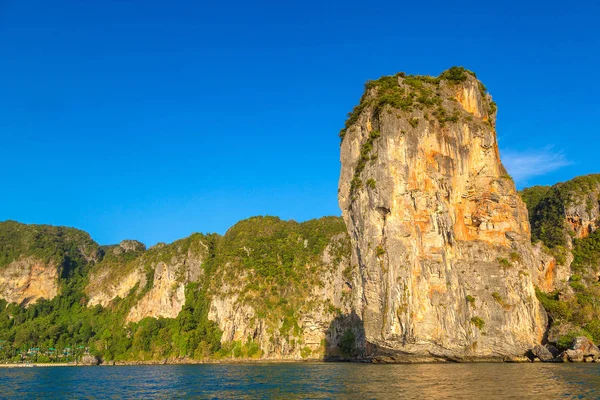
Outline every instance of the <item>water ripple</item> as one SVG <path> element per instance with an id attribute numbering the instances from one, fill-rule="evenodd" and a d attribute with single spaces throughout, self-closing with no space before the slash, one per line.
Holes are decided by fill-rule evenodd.
<path id="1" fill-rule="evenodd" d="M 2 398 L 71 398 L 84 399 L 107 398 L 197 398 L 218 399 L 315 398 L 385 399 L 389 398 L 424 399 L 467 399 L 478 398 L 495 399 L 600 398 L 600 364 L 435 364 L 383 365 L 328 363 L 312 364 L 271 364 L 225 365 L 80 367 L 0 369 L 0 391 Z"/>

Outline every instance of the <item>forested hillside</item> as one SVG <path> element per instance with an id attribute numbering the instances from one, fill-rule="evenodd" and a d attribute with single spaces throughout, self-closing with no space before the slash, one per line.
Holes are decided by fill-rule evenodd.
<path id="1" fill-rule="evenodd" d="M 569 280 L 552 293 L 544 293 L 538 290 L 538 295 L 552 320 L 548 339 L 566 348 L 574 337 L 583 335 L 593 339 L 596 343 L 600 342 L 600 228 L 600 174 L 577 177 L 572 180 L 549 187 L 540 186 L 524 189 L 521 193 L 523 200 L 527 203 L 532 231 L 533 242 L 541 241 L 549 253 L 556 257 L 558 263 L 570 267 L 571 273 Z"/>
<path id="2" fill-rule="evenodd" d="M 56 295 L 51 298 L 40 298 L 30 304 L 24 297 L 20 303 L 0 300 L 0 358 L 15 360 L 60 361 L 90 353 L 107 362 L 114 360 L 198 360 L 232 357 L 261 358 L 289 357 L 322 358 L 328 353 L 350 356 L 355 349 L 349 295 L 343 294 L 353 278 L 349 262 L 349 242 L 342 219 L 331 217 L 299 223 L 272 217 L 256 217 L 238 223 L 223 236 L 196 234 L 168 245 L 160 244 L 148 249 L 139 242 L 128 241 L 112 246 L 99 246 L 84 232 L 73 229 L 5 222 L 0 224 L 0 257 L 4 271 L 27 260 L 46 269 L 59 271 L 55 277 Z M 346 343 L 343 352 L 337 345 L 344 335 L 352 337 L 352 343 Z M 156 309 L 174 313 L 172 317 L 156 316 Z M 181 285 L 184 296 L 181 302 L 174 300 Z M 339 288 L 333 289 L 330 280 L 337 281 Z M 245 315 L 234 317 L 239 310 L 244 310 Z M 231 319 L 236 319 L 237 326 L 231 326 Z M 313 324 L 321 317 L 321 324 Z M 114 288 L 127 290 L 120 293 Z"/>

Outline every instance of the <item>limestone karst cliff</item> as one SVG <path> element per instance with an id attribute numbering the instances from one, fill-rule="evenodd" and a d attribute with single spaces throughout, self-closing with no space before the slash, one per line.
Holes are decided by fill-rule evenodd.
<path id="1" fill-rule="evenodd" d="M 43 260 L 32 257 L 25 257 L 18 260 L 13 261 L 5 267 L 0 275 L 0 292 L 6 301 L 26 306 L 31 303 L 35 303 L 38 299 L 53 299 L 58 293 L 58 277 L 59 269 L 57 265 L 51 262 L 47 263 Z"/>
<path id="2" fill-rule="evenodd" d="M 44 225 L 26 225 L 11 221 L 0 222 L 0 297 L 8 301 L 26 306 L 41 299 L 53 299 L 60 291 L 59 278 L 73 276 L 78 266 L 95 262 L 99 257 L 99 246 L 93 242 L 88 234 L 77 229 Z"/>
<path id="3" fill-rule="evenodd" d="M 572 248 L 574 239 L 586 238 L 599 227 L 600 209 L 600 175 L 594 174 L 578 177 L 566 182 L 559 183 L 551 187 L 547 186 L 536 186 L 522 190 L 522 196 L 528 205 L 532 228 L 533 239 L 542 241 L 550 247 L 561 246 Z"/>
<path id="4" fill-rule="evenodd" d="M 222 331 L 222 342 L 245 341 L 252 337 L 258 343 L 266 356 L 284 359 L 296 359 L 300 356 L 320 358 L 341 355 L 338 346 L 344 335 L 349 334 L 360 343 L 362 334 L 361 329 L 353 315 L 353 295 L 352 290 L 355 274 L 350 264 L 350 244 L 342 219 L 328 217 L 297 225 L 274 218 L 252 218 L 241 222 L 232 227 L 217 245 L 213 265 L 218 266 L 211 277 L 208 294 L 213 300 L 210 307 L 209 318 L 216 321 Z M 354 349 L 345 353 L 352 353 L 360 347 L 353 344 Z"/>
<path id="5" fill-rule="evenodd" d="M 301 223 L 270 217 L 256 217 L 237 223 L 224 236 L 196 234 L 170 244 L 159 244 L 147 249 L 142 243 L 129 240 L 110 246 L 98 246 L 82 231 L 7 222 L 0 227 L 0 253 L 3 257 L 0 275 L 0 340 L 10 340 L 15 348 L 51 343 L 58 346 L 76 343 L 90 348 L 105 361 L 169 359 L 174 362 L 212 358 L 299 359 L 347 358 L 361 356 L 363 339 L 360 321 L 353 312 L 354 299 L 352 290 L 357 274 L 350 264 L 350 246 L 344 223 L 339 217 L 328 217 Z"/>
<path id="6" fill-rule="evenodd" d="M 530 220 L 532 227 L 532 239 L 544 257 L 551 260 L 551 266 L 558 278 L 551 287 L 541 286 L 538 295 L 548 312 L 551 324 L 547 336 L 549 341 L 565 348 L 576 336 L 586 336 L 598 343 L 600 339 L 600 231 L 600 174 L 577 177 L 569 181 L 558 183 L 551 187 L 536 186 L 523 190 L 521 194 L 528 207 Z"/>
<path id="7" fill-rule="evenodd" d="M 223 235 L 197 233 L 169 244 L 160 243 L 148 249 L 140 242 L 129 240 L 110 246 L 98 246 L 87 233 L 71 228 L 21 224 L 10 221 L 0 223 L 0 340 L 9 343 L 0 349 L 83 346 L 105 362 L 140 360 L 179 362 L 229 358 L 278 359 L 354 359 L 383 361 L 514 360 L 538 343 L 552 342 L 564 350 L 580 335 L 600 343 L 600 175 L 588 175 L 549 187 L 532 187 L 519 193 L 500 162 L 495 131 L 496 105 L 472 72 L 454 67 L 436 78 L 399 74 L 367 83 L 365 93 L 341 132 L 341 172 L 338 195 L 344 218 L 330 217 L 299 223 L 272 217 L 255 217 L 237 223 Z"/>
<path id="8" fill-rule="evenodd" d="M 536 186 L 524 189 L 521 193 L 522 198 L 527 204 L 532 231 L 532 241 L 535 245 L 540 268 L 544 271 L 538 274 L 537 286 L 545 292 L 565 289 L 571 273 L 571 265 L 580 247 L 594 238 L 587 239 L 600 227 L 600 175 L 593 174 L 578 177 L 566 182 L 561 182 L 551 186 Z"/>
<path id="9" fill-rule="evenodd" d="M 117 298 L 133 298 L 125 322 L 136 322 L 148 317 L 176 318 L 186 304 L 185 287 L 192 283 L 198 283 L 209 303 L 207 318 L 216 323 L 221 331 L 221 343 L 245 343 L 249 340 L 260 349 L 262 358 L 298 359 L 304 357 L 323 357 L 327 350 L 324 342 L 336 348 L 336 341 L 351 327 L 352 297 L 350 291 L 352 277 L 349 266 L 349 242 L 341 219 L 331 218 L 299 224 L 282 221 L 277 218 L 252 218 L 235 224 L 223 238 L 196 234 L 168 245 L 158 245 L 145 252 L 131 246 L 129 250 L 122 244 L 109 248 L 103 260 L 92 268 L 86 292 L 89 297 L 89 306 L 100 305 L 108 308 Z"/>
<path id="10" fill-rule="evenodd" d="M 157 245 L 147 251 L 143 244 L 133 241 L 125 241 L 116 246 L 112 246 L 106 250 L 106 254 L 100 263 L 93 267 L 90 273 L 89 282 L 85 290 L 89 298 L 88 305 L 93 306 L 97 304 L 107 307 L 117 297 L 123 299 L 131 295 L 136 298 L 127 314 L 126 322 L 136 322 L 147 317 L 175 318 L 182 309 L 185 302 L 185 285 L 197 281 L 202 273 L 202 264 L 207 257 L 208 249 L 204 235 L 196 234 L 168 245 Z"/>
<path id="11" fill-rule="evenodd" d="M 542 341 L 547 323 L 546 314 L 536 298 L 534 284 L 540 271 L 530 239 L 530 230 L 526 209 L 500 160 L 495 132 L 496 106 L 480 81 L 470 71 L 454 67 L 436 78 L 398 74 L 367 83 L 363 97 L 350 115 L 342 132 L 339 203 L 352 240 L 353 261 L 359 265 L 358 308 L 363 319 L 367 341 L 377 346 L 379 354 L 387 354 L 394 360 L 469 359 L 498 359 L 522 356 L 529 348 Z"/>

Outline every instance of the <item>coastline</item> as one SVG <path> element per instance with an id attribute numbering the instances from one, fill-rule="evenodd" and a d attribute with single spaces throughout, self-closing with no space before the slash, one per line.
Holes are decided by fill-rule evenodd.
<path id="1" fill-rule="evenodd" d="M 69 367 L 82 366 L 82 364 L 70 363 L 15 363 L 13 364 L 0 364 L 0 368 L 19 368 L 40 367 Z"/>
<path id="2" fill-rule="evenodd" d="M 163 365 L 197 365 L 208 364 L 212 365 L 219 364 L 227 365 L 244 364 L 312 364 L 335 363 L 383 364 L 466 364 L 489 363 L 532 363 L 532 361 L 526 357 L 499 358 L 487 357 L 483 357 L 480 359 L 465 359 L 461 360 L 436 358 L 426 358 L 422 357 L 404 358 L 377 357 L 373 358 L 353 359 L 325 359 L 321 358 L 303 359 L 253 359 L 249 358 L 231 359 L 213 359 L 197 360 L 184 358 L 184 359 L 145 360 L 129 361 L 115 361 L 101 362 L 97 364 L 75 363 L 30 363 L 0 364 L 0 368 L 56 367 L 77 367 L 100 366 L 140 366 Z"/>
<path id="3" fill-rule="evenodd" d="M 329 361 L 320 359 L 300 360 L 259 359 L 239 359 L 235 360 L 151 360 L 129 361 L 117 361 L 103 362 L 95 365 L 91 364 L 75 363 L 20 363 L 8 364 L 6 363 L 0 364 L 0 369 L 5 368 L 20 368 L 43 367 L 78 367 L 101 366 L 138 366 L 161 365 L 181 365 L 222 364 L 226 365 L 239 364 L 295 364 L 299 363 L 306 364 L 310 363 L 351 362 L 349 361 Z"/>

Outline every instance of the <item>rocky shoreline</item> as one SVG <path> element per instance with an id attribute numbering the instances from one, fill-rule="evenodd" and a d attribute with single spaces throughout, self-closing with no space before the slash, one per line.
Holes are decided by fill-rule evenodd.
<path id="1" fill-rule="evenodd" d="M 570 348 L 561 352 L 554 346 L 550 344 L 542 345 L 537 345 L 529 352 L 528 356 L 532 362 L 551 362 L 555 363 L 566 362 L 589 362 L 600 363 L 600 350 L 591 340 L 583 336 L 573 338 Z"/>
<path id="2" fill-rule="evenodd" d="M 175 359 L 153 360 L 125 361 L 110 361 L 104 362 L 96 358 L 96 361 L 85 363 L 81 362 L 63 363 L 8 363 L 0 364 L 0 368 L 16 368 L 39 367 L 75 367 L 98 366 L 134 366 L 157 365 L 190 365 L 213 364 L 295 364 L 299 363 L 308 364 L 332 362 L 348 362 L 351 360 L 338 360 L 334 361 L 319 359 L 294 360 L 278 359 L 233 359 L 213 360 Z"/>
<path id="3" fill-rule="evenodd" d="M 519 357 L 479 357 L 451 358 L 432 355 L 428 357 L 405 354 L 381 355 L 372 358 L 350 359 L 258 359 L 254 358 L 226 359 L 214 359 L 196 360 L 188 358 L 153 360 L 123 361 L 103 361 L 97 357 L 89 355 L 84 357 L 80 362 L 64 363 L 28 363 L 0 364 L 0 368 L 49 367 L 98 366 L 131 366 L 164 365 L 239 364 L 287 364 L 304 363 L 353 362 L 379 364 L 417 364 L 440 363 L 533 363 L 537 362 L 550 363 L 600 363 L 600 348 L 585 336 L 573 338 L 570 348 L 562 351 L 552 344 L 537 345 L 523 356 Z"/>

